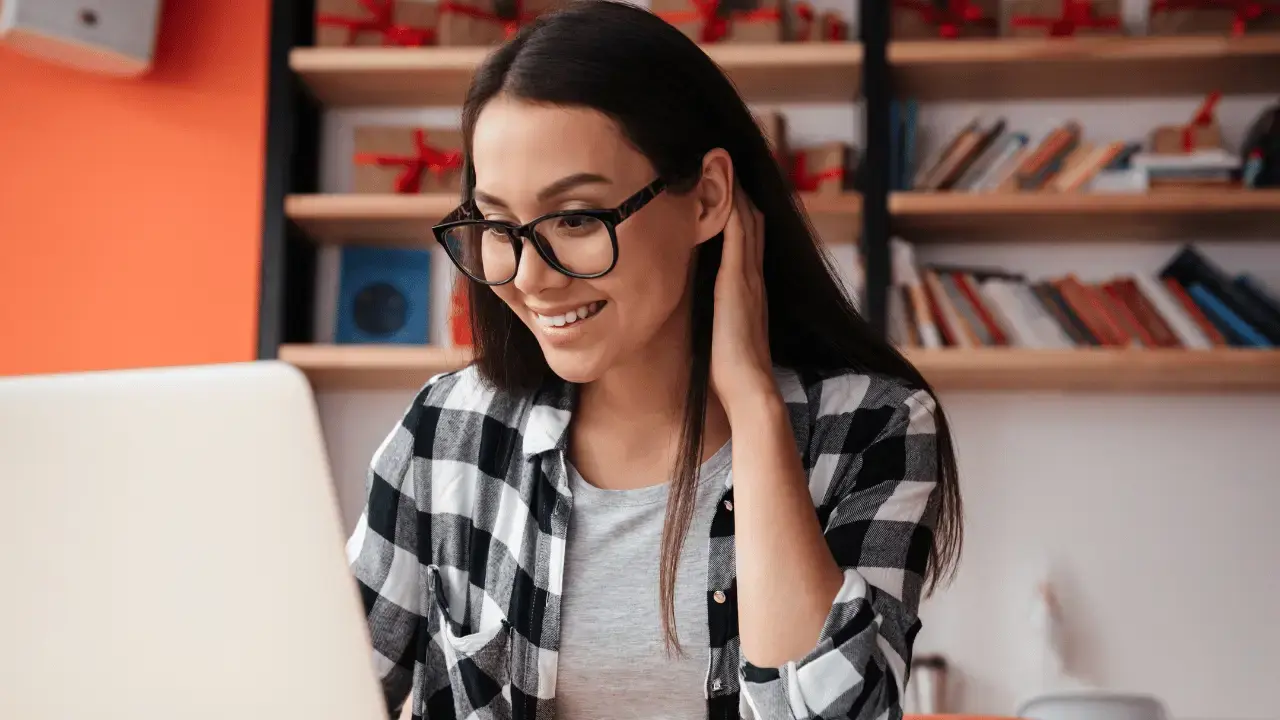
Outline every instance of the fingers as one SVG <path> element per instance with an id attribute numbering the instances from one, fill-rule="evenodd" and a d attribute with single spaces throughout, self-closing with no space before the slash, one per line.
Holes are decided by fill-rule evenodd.
<path id="1" fill-rule="evenodd" d="M 764 239 L 764 216 L 756 207 L 744 190 L 739 185 L 735 192 L 735 208 L 741 220 L 744 230 L 744 260 L 750 260 L 752 269 L 758 272 L 762 270 Z"/>
<path id="2" fill-rule="evenodd" d="M 727 222 L 723 232 L 723 246 L 721 262 L 721 272 L 734 272 L 739 271 L 743 264 L 743 257 L 745 252 L 746 232 L 735 192 L 735 199 Z"/>

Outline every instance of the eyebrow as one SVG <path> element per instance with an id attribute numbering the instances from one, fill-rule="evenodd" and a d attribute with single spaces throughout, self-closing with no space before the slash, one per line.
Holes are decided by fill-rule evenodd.
<path id="1" fill-rule="evenodd" d="M 568 191 L 584 185 L 599 184 L 611 185 L 612 181 L 608 177 L 593 173 L 584 172 L 566 176 L 546 186 L 537 193 L 537 201 L 541 203 L 549 200 Z M 501 199 L 479 190 L 475 190 L 474 195 L 476 201 L 499 208 L 508 208 L 506 202 Z"/>

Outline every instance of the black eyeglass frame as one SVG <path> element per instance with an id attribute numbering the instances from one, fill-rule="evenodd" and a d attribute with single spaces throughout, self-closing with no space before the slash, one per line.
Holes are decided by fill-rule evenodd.
<path id="1" fill-rule="evenodd" d="M 433 234 L 458 269 L 473 281 L 489 286 L 499 286 L 513 281 L 518 273 L 525 239 L 529 240 L 540 257 L 557 272 L 576 279 L 592 279 L 602 277 L 613 270 L 618 260 L 617 226 L 644 207 L 666 189 L 666 182 L 659 177 L 612 209 L 577 209 L 552 212 L 520 225 L 480 218 L 473 199 L 465 202 L 432 227 Z M 612 259 L 608 267 L 601 272 L 586 274 L 574 272 L 560 264 L 548 242 L 532 230 L 537 224 L 553 218 L 566 216 L 581 216 L 590 217 L 603 222 L 608 231 L 612 248 Z M 479 225 L 501 229 L 511 244 L 516 258 L 515 270 L 508 279 L 494 282 L 479 278 L 467 271 L 445 238 L 451 229 L 469 225 Z"/>

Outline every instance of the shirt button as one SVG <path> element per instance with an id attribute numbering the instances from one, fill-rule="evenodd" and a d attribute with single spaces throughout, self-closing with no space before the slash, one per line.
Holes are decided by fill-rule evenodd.
<path id="1" fill-rule="evenodd" d="M 724 505 L 725 509 L 732 512 L 734 508 L 732 501 L 728 500 L 724 500 Z"/>
<path id="2" fill-rule="evenodd" d="M 714 592 L 713 597 L 716 603 L 721 604 L 725 603 L 726 599 L 726 594 L 722 591 L 718 590 Z"/>

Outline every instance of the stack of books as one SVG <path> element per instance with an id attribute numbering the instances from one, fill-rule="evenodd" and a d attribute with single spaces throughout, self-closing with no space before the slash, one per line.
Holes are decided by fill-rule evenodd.
<path id="1" fill-rule="evenodd" d="M 1072 273 L 1037 279 L 1000 268 L 917 264 L 913 246 L 900 238 L 891 239 L 892 285 L 888 302 L 889 334 L 894 343 L 903 348 L 967 348 L 1000 347 L 1036 349 L 1061 349 L 1085 347 L 1199 349 L 1222 347 L 1265 348 L 1280 346 L 1280 302 L 1275 293 L 1249 274 L 1228 275 L 1192 246 L 1183 247 L 1157 274 L 1128 273 L 1097 280 L 1085 280 Z"/>
<path id="2" fill-rule="evenodd" d="M 1059 123 L 1041 137 L 1009 127 L 1004 118 L 988 122 L 975 118 L 948 139 L 932 162 L 916 165 L 916 113 L 913 101 L 896 103 L 892 111 L 891 189 L 899 191 L 998 193 L 1029 192 L 1139 192 L 1176 187 L 1239 186 L 1240 159 L 1220 147 L 1197 147 L 1193 151 L 1169 153 L 1153 145 L 1146 149 L 1143 142 L 1123 140 L 1096 141 L 1085 137 L 1082 125 L 1074 120 Z"/>

